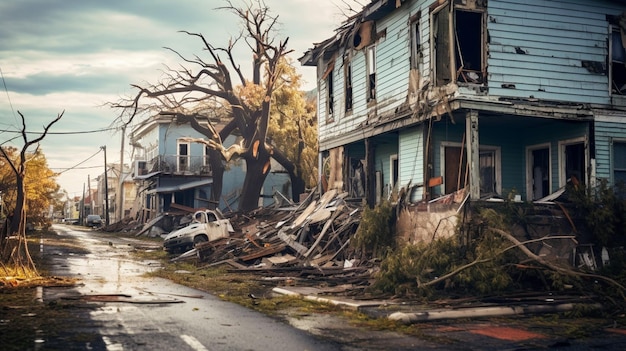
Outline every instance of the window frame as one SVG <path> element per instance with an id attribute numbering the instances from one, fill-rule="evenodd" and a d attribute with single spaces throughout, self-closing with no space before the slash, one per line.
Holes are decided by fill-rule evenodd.
<path id="1" fill-rule="evenodd" d="M 611 167 L 610 173 L 611 179 L 611 184 L 616 187 L 617 183 L 617 179 L 615 175 L 617 171 L 618 172 L 626 174 L 626 164 L 624 168 L 616 168 L 616 162 L 617 156 L 615 150 L 615 144 L 622 144 L 626 149 L 626 139 L 622 138 L 611 138 L 611 147 L 610 151 L 611 163 L 610 161 Z M 622 157 L 626 158 L 626 151 L 625 153 Z M 623 178 L 626 179 L 626 176 Z"/>
<path id="2" fill-rule="evenodd" d="M 584 154 L 583 159 L 584 157 L 583 166 L 584 166 L 583 173 L 583 179 L 579 180 L 584 184 L 589 184 L 589 179 L 587 179 L 587 175 L 589 163 L 589 150 L 588 143 L 586 137 L 581 137 L 577 138 L 569 139 L 559 141 L 558 145 L 559 155 L 558 153 L 559 171 L 559 187 L 565 186 L 567 182 L 566 167 L 567 167 L 566 160 L 566 151 L 568 146 L 579 144 L 583 144 Z"/>
<path id="3" fill-rule="evenodd" d="M 410 68 L 413 70 L 419 70 L 419 67 L 422 62 L 422 50 L 420 34 L 420 21 L 421 13 L 419 12 L 410 18 L 409 22 L 410 38 L 411 42 L 410 43 Z"/>
<path id="4" fill-rule="evenodd" d="M 453 83 L 460 85 L 485 85 L 487 81 L 487 57 L 486 8 L 469 8 L 462 6 L 454 5 L 450 0 L 431 10 L 430 15 L 430 39 L 431 45 L 430 50 L 431 60 L 430 60 L 432 79 L 436 86 L 443 86 Z M 457 25 L 459 13 L 470 13 L 480 15 L 480 28 L 476 29 L 480 33 L 474 33 L 480 42 L 480 63 L 471 67 L 476 68 L 480 66 L 480 70 L 474 69 L 462 69 L 464 65 L 459 64 L 459 58 L 465 60 L 459 51 L 464 47 L 472 48 L 477 46 L 475 42 L 467 46 L 460 44 L 457 32 Z M 453 6 L 452 11 L 449 6 Z"/>
<path id="5" fill-rule="evenodd" d="M 176 157 L 176 168 L 178 172 L 182 172 L 189 171 L 190 169 L 191 147 L 191 143 L 179 140 L 177 140 Z M 187 154 L 181 154 L 181 146 L 185 145 L 186 147 Z M 181 165 L 185 165 L 184 167 Z"/>
<path id="6" fill-rule="evenodd" d="M 377 71 L 376 62 L 376 45 L 371 45 L 366 47 L 364 52 L 366 60 L 366 80 L 367 84 L 366 99 L 367 102 L 372 102 L 376 100 L 376 87 L 377 83 L 376 80 L 376 69 Z"/>
<path id="7" fill-rule="evenodd" d="M 326 118 L 327 122 L 332 122 L 334 117 L 334 69 L 331 69 L 328 73 L 325 80 L 326 88 L 326 111 L 327 115 Z"/>
<path id="8" fill-rule="evenodd" d="M 353 98 L 353 78 L 352 65 L 350 60 L 346 59 L 344 66 L 344 110 L 346 114 L 350 113 L 352 112 L 354 103 Z"/>
<path id="9" fill-rule="evenodd" d="M 626 48 L 624 48 L 623 43 L 621 39 L 621 30 L 619 26 L 613 25 L 609 25 L 609 39 L 608 41 L 609 47 L 607 59 L 608 65 L 608 74 L 609 94 L 612 95 L 622 96 L 626 95 L 626 87 L 616 92 L 615 89 L 617 86 L 614 81 L 614 77 L 616 73 L 614 66 L 615 63 L 621 63 L 623 67 L 626 63 Z M 616 50 L 614 43 L 616 39 L 613 39 L 615 35 L 619 36 L 617 42 L 621 43 L 621 48 L 623 51 L 623 59 L 625 62 L 614 61 L 614 53 Z M 626 67 L 621 68 L 625 71 L 621 73 L 624 74 L 623 80 L 619 83 L 623 83 L 622 86 L 626 86 Z"/>
<path id="10" fill-rule="evenodd" d="M 494 166 L 493 164 L 494 172 L 494 179 L 495 183 L 494 187 L 495 191 L 495 195 L 502 195 L 502 155 L 500 146 L 486 145 L 479 145 L 479 155 L 489 152 L 489 153 L 493 153 Z M 464 172 L 460 170 L 467 166 L 468 159 L 467 158 L 467 151 L 466 145 L 458 142 L 442 142 L 440 145 L 440 165 L 439 167 L 441 175 L 446 175 L 446 148 L 459 148 L 464 151 L 462 165 L 458 172 Z M 440 186 L 443 195 L 451 194 L 446 192 L 447 186 L 445 182 L 446 176 L 443 177 L 443 182 Z M 481 192 L 480 196 L 488 195 Z"/>

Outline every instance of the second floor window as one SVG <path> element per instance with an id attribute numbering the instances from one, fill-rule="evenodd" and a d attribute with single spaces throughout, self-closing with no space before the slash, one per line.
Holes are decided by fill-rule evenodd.
<path id="1" fill-rule="evenodd" d="M 411 69 L 418 70 L 422 59 L 421 55 L 420 34 L 419 23 L 419 19 L 420 13 L 414 16 L 411 20 L 410 26 L 411 46 L 411 58 L 410 56 L 411 64 Z"/>
<path id="2" fill-rule="evenodd" d="M 433 68 L 436 85 L 440 86 L 455 82 L 462 84 L 485 84 L 486 70 L 486 47 L 484 17 L 484 11 L 471 11 L 463 9 L 456 9 L 451 17 L 450 2 L 433 11 L 431 19 L 432 35 L 432 45 Z M 454 35 L 449 36 L 451 30 Z"/>
<path id="3" fill-rule="evenodd" d="M 326 100 L 328 118 L 332 118 L 334 106 L 334 75 L 332 69 L 328 74 L 326 78 L 327 102 Z"/>
<path id="4" fill-rule="evenodd" d="M 455 45 L 456 79 L 458 83 L 483 83 L 483 79 L 485 74 L 484 67 L 483 22 L 483 13 L 470 11 L 457 10 L 455 13 Z"/>
<path id="5" fill-rule="evenodd" d="M 626 53 L 623 45 L 621 33 L 619 28 L 613 27 L 611 31 L 610 52 L 611 52 L 610 61 L 610 81 L 612 94 L 619 95 L 626 95 Z"/>
<path id="6" fill-rule="evenodd" d="M 345 95 L 345 112 L 352 111 L 353 103 L 353 98 L 352 75 L 352 67 L 350 62 L 346 62 L 344 68 L 344 73 Z"/>
<path id="7" fill-rule="evenodd" d="M 178 145 L 177 166 L 177 170 L 180 172 L 188 171 L 189 169 L 189 159 L 190 155 L 189 150 L 190 145 L 189 143 L 179 142 Z"/>
<path id="8" fill-rule="evenodd" d="M 376 53 L 375 46 L 371 46 L 366 49 L 367 72 L 367 88 L 368 86 L 367 95 L 367 100 L 368 102 L 376 99 Z"/>

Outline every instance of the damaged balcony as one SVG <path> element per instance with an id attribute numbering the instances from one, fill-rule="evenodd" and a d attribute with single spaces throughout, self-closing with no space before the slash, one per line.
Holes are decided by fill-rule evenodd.
<path id="1" fill-rule="evenodd" d="M 178 175 L 203 176 L 212 176 L 212 171 L 209 164 L 209 160 L 207 156 L 192 156 L 170 155 L 158 155 L 158 156 L 149 161 L 137 161 L 136 166 L 136 176 L 140 176 L 155 172 L 159 172 L 167 174 Z"/>

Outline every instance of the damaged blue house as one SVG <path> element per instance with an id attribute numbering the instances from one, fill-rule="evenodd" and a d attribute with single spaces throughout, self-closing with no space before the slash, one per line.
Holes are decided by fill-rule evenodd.
<path id="1" fill-rule="evenodd" d="M 328 188 L 341 189 L 371 205 L 402 192 L 413 203 L 426 203 L 449 195 L 471 200 L 502 199 L 533 201 L 545 198 L 573 179 L 590 186 L 602 178 L 613 184 L 626 179 L 626 14 L 626 2 L 605 0 L 372 0 L 358 13 L 337 26 L 334 36 L 315 44 L 300 59 L 301 64 L 317 68 L 320 169 Z"/>

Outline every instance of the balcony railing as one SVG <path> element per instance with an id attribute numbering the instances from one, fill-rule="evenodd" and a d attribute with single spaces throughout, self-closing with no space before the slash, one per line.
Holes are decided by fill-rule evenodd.
<path id="1" fill-rule="evenodd" d="M 155 172 L 160 172 L 172 174 L 189 175 L 194 175 L 211 176 L 212 174 L 208 161 L 208 156 L 192 156 L 170 155 L 159 155 L 151 160 L 145 162 L 145 168 L 139 168 L 137 174 L 140 175 Z"/>

